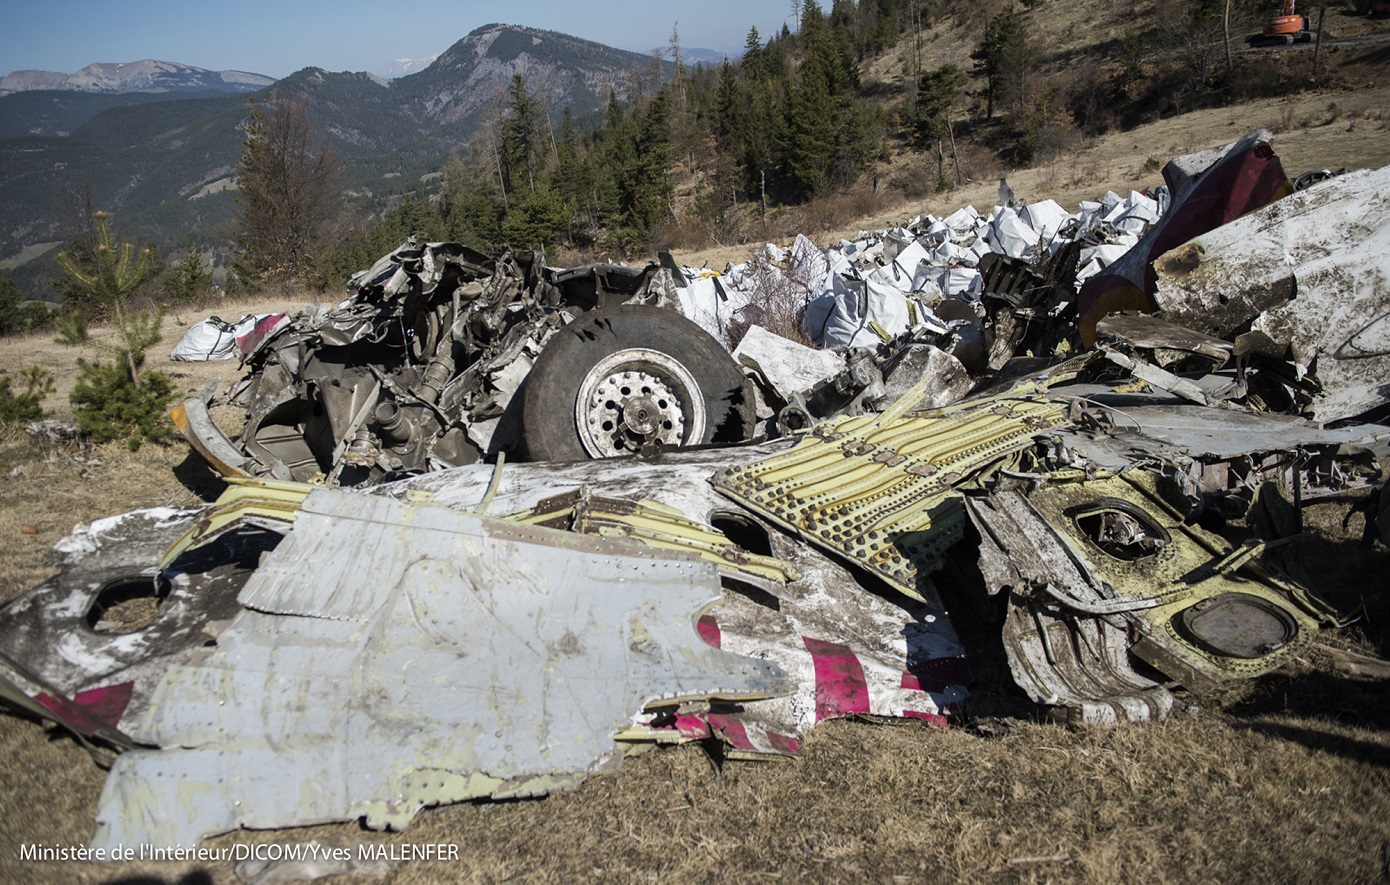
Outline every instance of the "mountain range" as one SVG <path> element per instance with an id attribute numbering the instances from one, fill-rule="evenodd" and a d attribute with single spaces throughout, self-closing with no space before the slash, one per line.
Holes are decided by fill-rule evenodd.
<path id="1" fill-rule="evenodd" d="M 29 91 L 70 91 L 90 93 L 116 94 L 136 92 L 145 93 L 243 93 L 257 91 L 275 82 L 274 78 L 258 74 L 239 71 L 213 71 L 182 64 L 152 60 L 143 60 L 130 63 L 97 63 L 89 65 L 72 74 L 34 70 L 14 71 L 0 78 L 0 96 Z"/>
<path id="2" fill-rule="evenodd" d="M 94 206 L 109 211 L 121 230 L 173 250 L 192 243 L 226 242 L 225 226 L 234 212 L 235 170 L 248 98 L 290 91 L 302 97 L 343 161 L 346 187 L 366 215 L 396 194 L 418 190 L 471 135 L 481 118 L 501 107 L 513 75 L 522 75 L 532 96 L 557 116 L 567 106 L 578 120 L 603 108 L 610 89 L 622 100 L 656 75 L 654 58 L 556 32 L 493 23 L 472 31 L 420 71 L 390 81 L 371 73 L 336 73 L 309 67 L 248 93 L 258 75 L 216 72 L 162 62 L 86 67 L 84 77 L 67 86 L 17 90 L 18 85 L 46 83 L 41 77 L 6 76 L 13 92 L 0 96 L 0 261 L 19 279 L 26 275 L 16 256 L 36 254 L 35 245 L 65 240 L 79 193 L 89 189 Z M 162 84 L 163 92 L 119 91 L 120 84 Z"/>

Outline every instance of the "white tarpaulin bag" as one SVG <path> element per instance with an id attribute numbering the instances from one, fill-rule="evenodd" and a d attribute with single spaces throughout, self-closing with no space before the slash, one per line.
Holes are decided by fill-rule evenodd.
<path id="1" fill-rule="evenodd" d="M 250 330 L 262 316 L 249 315 L 233 325 L 214 315 L 196 324 L 188 330 L 172 351 L 171 359 L 178 361 L 201 361 L 229 359 L 237 355 L 236 340 L 238 336 Z"/>

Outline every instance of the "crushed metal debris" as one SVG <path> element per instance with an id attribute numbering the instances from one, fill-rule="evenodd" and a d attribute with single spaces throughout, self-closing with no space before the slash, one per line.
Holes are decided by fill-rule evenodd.
<path id="1" fill-rule="evenodd" d="M 661 263 L 553 269 L 531 252 L 488 257 L 459 244 L 409 242 L 354 278 L 342 305 L 246 322 L 236 345 L 249 372 L 230 394 L 247 411 L 243 431 L 229 439 L 212 423 L 208 396 L 187 399 L 175 414 L 192 447 L 230 483 L 219 501 L 199 509 L 138 511 L 88 525 L 54 548 L 59 574 L 0 610 L 0 698 L 22 713 L 58 723 L 111 766 L 94 843 L 188 844 L 225 830 L 359 819 L 372 827 L 405 827 L 422 807 L 463 800 L 544 795 L 657 744 L 698 741 L 725 758 L 793 757 L 815 723 L 840 716 L 909 717 L 944 727 L 967 711 L 971 672 L 954 622 L 993 608 L 1014 685 L 1042 714 L 1088 726 L 1160 719 L 1213 685 L 1278 669 L 1343 619 L 1284 569 L 1303 536 L 1302 502 L 1370 488 L 1346 519 L 1364 518 L 1363 546 L 1390 540 L 1384 465 L 1390 456 L 1388 170 L 1314 175 L 1294 190 L 1264 132 L 1170 162 L 1162 189 L 1092 201 L 1072 215 L 1051 201 L 1016 206 L 1006 183 L 994 212 L 921 218 L 823 250 L 804 237 L 719 273 Z M 773 298 L 795 307 L 808 347 L 762 328 Z M 1348 652 L 1326 653 L 1349 673 L 1384 673 L 1386 663 Z M 949 614 L 933 575 L 941 569 L 968 604 Z"/>

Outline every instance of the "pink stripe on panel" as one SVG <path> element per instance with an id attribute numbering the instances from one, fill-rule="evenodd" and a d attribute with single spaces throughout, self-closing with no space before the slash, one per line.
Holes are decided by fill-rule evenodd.
<path id="1" fill-rule="evenodd" d="M 949 722 L 947 717 L 938 713 L 929 713 L 917 711 L 905 710 L 901 713 L 904 717 L 920 719 L 935 727 L 948 728 Z"/>
<path id="2" fill-rule="evenodd" d="M 684 714 L 675 716 L 674 729 L 683 737 L 689 739 L 701 739 L 711 737 L 710 727 L 702 716 Z"/>
<path id="3" fill-rule="evenodd" d="M 59 696 L 55 697 L 42 693 L 35 696 L 35 700 L 52 711 L 62 719 L 64 724 L 84 734 L 92 734 L 103 727 L 116 728 L 131 699 L 134 686 L 132 681 L 109 686 L 79 691 L 70 700 Z"/>
<path id="4" fill-rule="evenodd" d="M 711 728 L 719 733 L 724 740 L 736 749 L 752 751 L 760 751 L 749 738 L 745 726 L 738 718 L 729 715 L 710 713 L 706 717 Z"/>
<path id="5" fill-rule="evenodd" d="M 813 661 L 816 681 L 815 697 L 817 721 L 855 713 L 864 713 L 870 710 L 869 694 L 862 666 L 856 656 L 846 646 L 802 636 L 803 642 Z"/>

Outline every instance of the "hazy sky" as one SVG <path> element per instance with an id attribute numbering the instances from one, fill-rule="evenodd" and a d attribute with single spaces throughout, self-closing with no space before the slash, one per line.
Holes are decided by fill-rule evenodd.
<path id="1" fill-rule="evenodd" d="M 436 55 L 480 25 L 499 22 L 554 30 L 639 52 L 666 45 L 674 26 L 678 26 L 681 44 L 735 54 L 740 51 L 750 26 L 756 26 L 765 38 L 780 29 L 791 13 L 791 0 L 636 0 L 532 0 L 504 3 L 469 0 L 407 0 L 403 2 L 264 0 L 212 3 L 201 0 L 48 0 L 12 0 L 0 17 L 0 75 L 25 68 L 71 73 L 92 62 L 130 62 L 150 58 L 217 70 L 243 70 L 279 78 L 309 65 L 333 71 L 384 71 L 397 59 Z"/>

